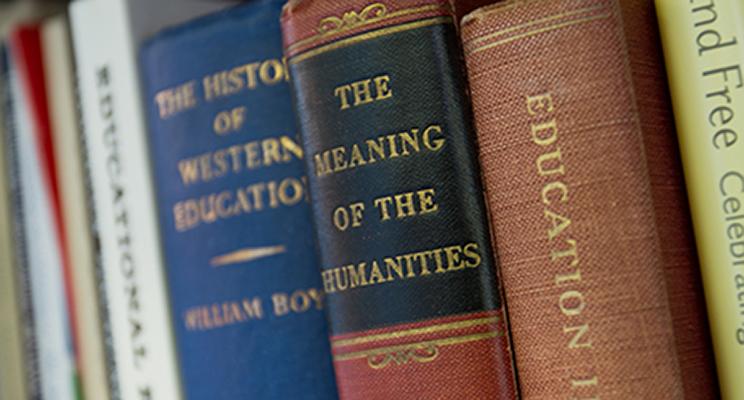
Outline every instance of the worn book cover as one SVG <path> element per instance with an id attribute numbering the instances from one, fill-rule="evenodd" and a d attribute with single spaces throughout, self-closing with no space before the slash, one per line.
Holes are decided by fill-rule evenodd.
<path id="1" fill-rule="evenodd" d="M 641 0 L 506 1 L 466 16 L 462 31 L 483 173 L 503 278 L 522 396 L 526 399 L 713 399 L 718 398 L 698 267 L 652 2 Z"/>
<path id="2" fill-rule="evenodd" d="M 299 140 L 291 102 L 288 71 L 283 58 L 279 17 L 283 1 L 258 0 L 164 31 L 146 44 L 141 53 L 146 111 L 149 118 L 149 138 L 158 212 L 184 395 L 191 399 L 330 399 L 337 398 L 324 312 L 325 302 L 315 250 L 315 244 L 304 167 L 304 151 Z"/>
<path id="3" fill-rule="evenodd" d="M 326 292 L 334 363 L 342 399 L 403 399 L 514 398 L 514 384 L 503 309 L 473 143 L 474 135 L 454 17 L 449 1 L 290 1 L 284 11 L 282 26 L 308 171 L 308 180 L 320 250 L 323 285 Z"/>

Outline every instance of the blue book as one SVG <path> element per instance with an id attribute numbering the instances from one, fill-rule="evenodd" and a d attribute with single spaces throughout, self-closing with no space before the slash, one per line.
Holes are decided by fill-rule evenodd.
<path id="1" fill-rule="evenodd" d="M 150 149 L 172 315 L 184 395 L 190 399 L 337 399 L 324 311 L 324 302 L 304 170 L 304 153 L 299 141 L 292 107 L 287 67 L 283 58 L 279 22 L 282 0 L 258 0 L 164 31 L 144 45 L 141 55 L 143 84 L 150 131 Z"/>

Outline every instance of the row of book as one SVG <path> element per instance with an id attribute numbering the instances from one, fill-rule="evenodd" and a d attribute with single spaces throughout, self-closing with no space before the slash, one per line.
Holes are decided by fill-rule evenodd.
<path id="1" fill-rule="evenodd" d="M 66 8 L 22 2 L 0 9 L 8 30 L 0 55 L 0 397 L 6 399 L 551 399 L 744 399 L 744 156 L 739 139 L 744 123 L 738 112 L 744 99 L 744 3 L 738 0 L 449 0 L 251 0 L 238 4 L 192 0 L 75 0 Z"/>

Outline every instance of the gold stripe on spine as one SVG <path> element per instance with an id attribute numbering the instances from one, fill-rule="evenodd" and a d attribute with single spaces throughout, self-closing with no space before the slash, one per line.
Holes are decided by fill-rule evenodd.
<path id="1" fill-rule="evenodd" d="M 284 253 L 286 250 L 285 246 L 271 246 L 273 247 L 250 248 L 241 249 L 224 255 L 214 257 L 210 261 L 210 265 L 213 267 L 220 267 L 228 265 L 251 261 Z"/>
<path id="2" fill-rule="evenodd" d="M 467 50 L 465 51 L 466 55 L 475 54 L 508 43 L 521 39 L 556 30 L 566 27 L 611 17 L 613 13 L 609 12 L 608 13 L 586 17 L 561 23 L 556 24 L 526 32 L 521 34 L 505 38 L 500 40 Z M 492 36 L 497 36 L 502 33 L 513 30 L 513 28 L 508 28 L 503 31 L 490 34 Z"/>
<path id="3" fill-rule="evenodd" d="M 465 49 L 471 48 L 482 42 L 502 35 L 511 32 L 532 26 L 555 20 L 600 10 L 604 8 L 603 4 L 598 6 L 589 7 L 555 15 L 539 19 L 505 29 L 473 39 L 465 43 Z"/>
<path id="4" fill-rule="evenodd" d="M 289 53 L 300 47 L 336 34 L 363 26 L 368 25 L 385 20 L 415 14 L 421 14 L 433 11 L 442 10 L 450 10 L 449 4 L 436 4 L 398 10 L 392 12 L 388 12 L 387 7 L 381 3 L 374 3 L 367 6 L 359 12 L 353 11 L 344 12 L 343 17 L 331 16 L 321 19 L 317 28 L 317 34 L 298 41 L 288 46 L 286 50 Z"/>
<path id="5" fill-rule="evenodd" d="M 289 63 L 293 65 L 305 60 L 330 51 L 346 47 L 369 40 L 393 34 L 427 26 L 450 23 L 453 23 L 453 19 L 450 15 L 445 17 L 436 17 L 394 26 L 377 30 L 354 36 L 324 45 L 309 51 L 297 55 L 289 59 Z"/>
<path id="6" fill-rule="evenodd" d="M 398 339 L 410 336 L 426 334 L 449 330 L 454 330 L 486 325 L 492 325 L 498 322 L 498 317 L 489 317 L 442 324 L 387 333 L 359 337 L 348 339 L 332 340 L 332 347 L 336 348 L 394 339 Z"/>
<path id="7" fill-rule="evenodd" d="M 368 366 L 373 369 L 379 369 L 384 368 L 392 364 L 401 365 L 411 362 L 431 362 L 439 356 L 441 348 L 454 345 L 490 339 L 501 336 L 501 332 L 487 332 L 482 333 L 445 338 L 394 346 L 382 347 L 373 349 L 334 355 L 334 361 L 339 362 L 366 358 Z"/>
<path id="8" fill-rule="evenodd" d="M 545 0 L 502 0 L 502 1 L 488 6 L 484 6 L 482 11 L 478 10 L 474 11 L 470 14 L 466 15 L 464 19 L 477 18 L 489 15 L 493 15 L 502 13 L 520 6 L 530 5 L 530 4 L 543 2 Z"/>

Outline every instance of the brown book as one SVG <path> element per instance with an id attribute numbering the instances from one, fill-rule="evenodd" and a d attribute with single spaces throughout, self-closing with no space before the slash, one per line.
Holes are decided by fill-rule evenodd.
<path id="1" fill-rule="evenodd" d="M 462 31 L 487 196 L 502 273 L 522 396 L 526 399 L 706 399 L 717 397 L 713 362 L 696 257 L 654 15 L 653 2 L 646 0 L 546 0 L 505 2 L 476 11 L 464 19 Z"/>

